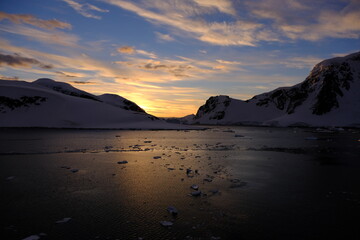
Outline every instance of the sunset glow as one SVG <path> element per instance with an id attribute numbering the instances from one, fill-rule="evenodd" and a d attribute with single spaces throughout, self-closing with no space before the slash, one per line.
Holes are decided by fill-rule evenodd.
<path id="1" fill-rule="evenodd" d="M 44 77 L 69 83 L 78 88 L 95 94 L 112 93 L 120 95 L 136 103 L 149 113 L 161 117 L 181 117 L 195 112 L 211 96 L 221 94 L 244 100 L 250 98 L 254 95 L 280 87 L 293 85 L 304 80 L 313 66 L 323 59 L 359 51 L 360 47 L 360 2 L 355 0 L 333 1 L 322 0 L 318 1 L 252 0 L 237 1 L 227 0 L 185 0 L 181 1 L 171 0 L 63 0 L 55 1 L 1 0 L 0 8 L 0 79 L 33 81 Z"/>

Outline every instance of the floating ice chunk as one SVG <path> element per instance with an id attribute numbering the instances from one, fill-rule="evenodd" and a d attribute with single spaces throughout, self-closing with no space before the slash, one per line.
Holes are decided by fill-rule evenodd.
<path id="1" fill-rule="evenodd" d="M 173 223 L 169 221 L 160 221 L 160 224 L 165 227 L 169 227 L 173 225 Z"/>
<path id="2" fill-rule="evenodd" d="M 10 176 L 5 179 L 8 181 L 15 179 L 15 176 Z"/>
<path id="3" fill-rule="evenodd" d="M 234 183 L 238 183 L 242 180 L 236 178 L 235 179 L 231 179 L 230 182 Z"/>
<path id="4" fill-rule="evenodd" d="M 191 192 L 191 196 L 192 196 L 196 197 L 201 196 L 201 191 L 193 191 L 195 192 Z"/>
<path id="5" fill-rule="evenodd" d="M 125 160 L 123 161 L 119 161 L 116 163 L 121 164 L 127 164 L 129 162 Z"/>
<path id="6" fill-rule="evenodd" d="M 69 221 L 73 218 L 67 217 L 65 218 L 64 218 L 60 220 L 56 221 L 57 224 L 64 223 L 70 222 Z"/>
<path id="7" fill-rule="evenodd" d="M 74 173 L 78 172 L 80 170 L 78 169 L 71 169 L 70 171 Z"/>
<path id="8" fill-rule="evenodd" d="M 40 236 L 38 235 L 33 235 L 29 236 L 21 240 L 36 240 L 40 239 Z"/>
<path id="9" fill-rule="evenodd" d="M 172 214 L 175 215 L 179 214 L 178 213 L 178 210 L 174 207 L 173 206 L 169 206 L 168 208 L 167 206 L 167 211 Z"/>
<path id="10" fill-rule="evenodd" d="M 214 190 L 209 190 L 209 192 L 212 192 L 210 193 L 215 194 L 219 193 L 219 190 L 217 189 L 212 189 Z"/>
<path id="11" fill-rule="evenodd" d="M 195 190 L 198 190 L 199 188 L 199 186 L 195 184 L 191 185 L 191 188 Z"/>

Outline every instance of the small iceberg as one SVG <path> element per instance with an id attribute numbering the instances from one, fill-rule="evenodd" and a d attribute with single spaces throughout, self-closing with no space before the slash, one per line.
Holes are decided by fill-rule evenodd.
<path id="1" fill-rule="evenodd" d="M 119 161 L 116 163 L 121 164 L 127 164 L 129 162 L 125 160 L 123 161 Z"/>
<path id="2" fill-rule="evenodd" d="M 173 215 L 177 215 L 178 214 L 178 210 L 174 207 L 173 206 L 169 206 L 168 208 L 167 206 L 167 211 Z"/>
<path id="3" fill-rule="evenodd" d="M 29 236 L 21 240 L 39 240 L 40 238 L 40 236 L 38 235 L 33 235 Z"/>
<path id="4" fill-rule="evenodd" d="M 193 191 L 195 192 L 191 192 L 191 196 L 192 196 L 196 197 L 201 196 L 201 191 Z"/>
<path id="5" fill-rule="evenodd" d="M 194 190 L 198 190 L 199 188 L 199 186 L 195 184 L 191 185 L 191 188 Z"/>
<path id="6" fill-rule="evenodd" d="M 203 181 L 210 182 L 214 181 L 210 178 L 206 178 L 204 179 L 203 180 Z"/>
<path id="7" fill-rule="evenodd" d="M 55 222 L 56 223 L 58 224 L 70 222 L 69 221 L 73 218 L 67 217 L 65 218 L 64 218 Z"/>

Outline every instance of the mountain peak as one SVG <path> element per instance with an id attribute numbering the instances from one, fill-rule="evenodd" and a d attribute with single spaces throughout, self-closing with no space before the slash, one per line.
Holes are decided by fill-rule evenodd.
<path id="1" fill-rule="evenodd" d="M 203 106 L 199 108 L 194 121 L 198 123 L 213 124 L 268 124 L 286 126 L 299 123 L 310 125 L 319 126 L 323 125 L 356 126 L 360 126 L 360 112 L 356 109 L 360 109 L 360 96 L 358 93 L 360 90 L 360 51 L 343 57 L 338 57 L 322 61 L 314 67 L 307 78 L 302 82 L 291 87 L 281 87 L 269 92 L 257 95 L 250 100 L 244 101 L 229 98 L 228 96 L 218 96 L 210 97 Z"/>

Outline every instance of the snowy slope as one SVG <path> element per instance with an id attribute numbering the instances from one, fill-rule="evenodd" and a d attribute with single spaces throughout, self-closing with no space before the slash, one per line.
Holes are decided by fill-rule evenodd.
<path id="1" fill-rule="evenodd" d="M 232 99 L 227 96 L 222 96 L 210 97 L 203 106 L 200 107 L 194 119 L 193 123 L 207 124 L 225 124 L 265 125 L 284 126 L 298 125 L 301 126 L 351 126 L 360 127 L 360 52 L 358 52 L 347 56 L 335 58 L 323 61 L 315 66 L 309 75 L 303 82 L 291 87 L 282 87 L 269 92 L 258 95 L 247 101 Z"/>
<path id="2" fill-rule="evenodd" d="M 163 118 L 166 122 L 173 123 L 186 124 L 190 124 L 193 120 L 195 116 L 194 114 L 189 114 L 191 115 L 187 115 L 183 117 L 177 117 Z"/>
<path id="3" fill-rule="evenodd" d="M 68 84 L 54 81 L 50 79 L 41 79 L 31 83 L 20 81 L 14 81 L 0 80 L 0 127 L 43 127 L 66 128 L 103 128 L 132 129 L 179 129 L 184 127 L 174 124 L 170 124 L 146 113 L 134 103 L 123 98 L 112 95 L 106 95 L 96 96 L 77 89 Z"/>

